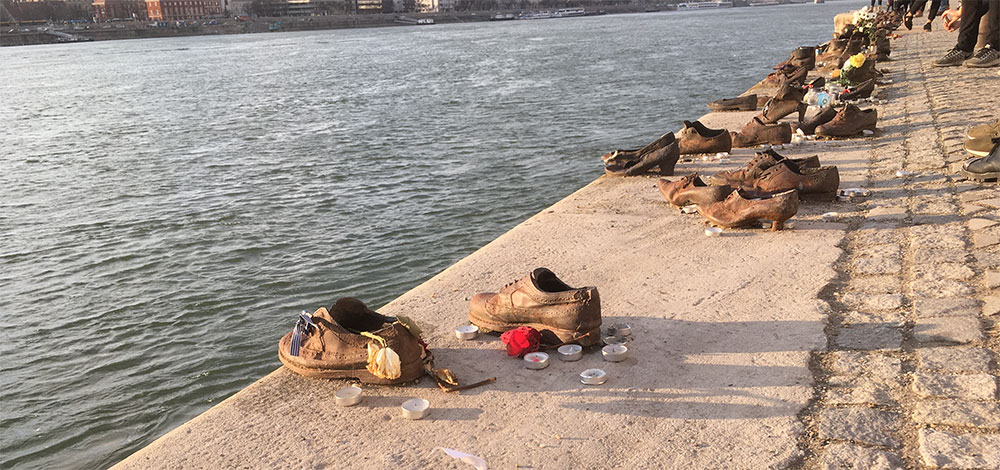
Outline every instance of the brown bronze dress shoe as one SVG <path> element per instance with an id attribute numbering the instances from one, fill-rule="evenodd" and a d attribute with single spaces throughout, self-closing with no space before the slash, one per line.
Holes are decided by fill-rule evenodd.
<path id="1" fill-rule="evenodd" d="M 817 168 L 803 168 L 795 169 L 788 165 L 779 164 L 773 166 L 762 173 L 760 177 L 742 182 L 741 187 L 757 192 L 766 193 L 773 193 L 786 191 L 792 189 L 798 190 L 800 199 L 828 201 L 834 199 L 839 188 L 839 172 L 836 166 L 829 166 Z"/>
<path id="2" fill-rule="evenodd" d="M 875 131 L 877 120 L 877 111 L 873 108 L 866 110 L 861 110 L 856 106 L 852 104 L 847 104 L 842 108 L 832 120 L 825 124 L 818 126 L 815 130 L 816 135 L 820 136 L 837 137 L 850 137 L 858 135 L 864 130 Z"/>
<path id="3" fill-rule="evenodd" d="M 790 165 L 797 170 L 801 168 L 816 168 L 820 167 L 818 155 L 797 159 L 789 159 L 779 154 L 772 149 L 761 152 L 756 152 L 755 157 L 748 162 L 744 167 L 736 170 L 718 172 L 710 177 L 710 183 L 714 185 L 740 185 L 747 181 L 760 177 L 764 171 L 778 164 Z"/>
<path id="4" fill-rule="evenodd" d="M 759 116 L 762 122 L 766 124 L 772 124 L 777 122 L 784 117 L 796 112 L 798 113 L 798 122 L 803 121 L 807 106 L 801 99 L 783 99 L 771 98 L 764 106 L 762 111 Z"/>
<path id="5" fill-rule="evenodd" d="M 681 207 L 693 204 L 700 206 L 707 206 L 722 200 L 735 189 L 730 186 L 711 186 L 707 184 L 695 173 L 672 182 L 664 178 L 660 179 L 657 184 L 659 190 L 667 202 L 676 207 Z"/>
<path id="6" fill-rule="evenodd" d="M 721 99 L 708 103 L 707 107 L 713 111 L 752 111 L 757 109 L 757 97 L 754 93 L 749 95 L 733 98 Z"/>
<path id="7" fill-rule="evenodd" d="M 294 329 L 280 339 L 278 349 L 279 359 L 286 367 L 303 376 L 321 378 L 354 378 L 364 383 L 383 384 L 397 384 L 414 381 L 424 374 L 423 360 L 425 356 L 423 347 L 415 335 L 394 317 L 383 316 L 369 309 L 359 299 L 343 298 L 336 302 L 329 312 L 323 307 L 311 315 L 302 314 Z M 398 356 L 400 368 L 395 375 L 373 367 L 368 345 L 373 345 L 377 348 L 388 347 Z M 384 344 L 359 333 L 369 333 L 382 339 Z"/>
<path id="8" fill-rule="evenodd" d="M 655 173 L 665 176 L 673 175 L 675 166 L 680 156 L 678 143 L 671 132 L 669 135 L 671 140 L 669 144 L 645 154 L 638 160 L 627 158 L 619 158 L 617 153 L 608 159 L 605 164 L 606 175 L 615 177 L 624 176 L 638 176 L 650 173 Z"/>
<path id="9" fill-rule="evenodd" d="M 754 117 L 751 121 L 747 123 L 741 131 L 733 136 L 733 147 L 740 148 L 746 148 L 764 144 L 770 144 L 775 145 L 791 142 L 791 128 L 788 122 L 780 123 L 766 124 L 758 117 Z"/>
<path id="10" fill-rule="evenodd" d="M 706 207 L 698 206 L 698 211 L 713 224 L 728 228 L 744 226 L 759 220 L 772 220 L 771 230 L 776 231 L 784 229 L 784 222 L 796 214 L 798 207 L 798 198 L 794 189 L 778 193 L 766 194 L 755 194 L 742 189 L 734 190 L 726 199 Z"/>
<path id="11" fill-rule="evenodd" d="M 635 149 L 617 150 L 602 155 L 602 161 L 606 164 L 623 164 L 629 160 L 639 161 L 645 155 L 667 146 L 674 142 L 676 136 L 671 132 L 662 135 L 653 141 L 641 148 Z"/>
<path id="12" fill-rule="evenodd" d="M 699 121 L 684 121 L 684 128 L 678 132 L 678 144 L 680 154 L 694 154 L 728 152 L 732 149 L 732 138 L 729 132 L 725 129 L 710 129 L 705 126 Z"/>
<path id="13" fill-rule="evenodd" d="M 807 120 L 801 123 L 798 127 L 805 135 L 811 135 L 815 134 L 815 131 L 818 126 L 828 123 L 838 114 L 838 110 L 831 105 L 824 108 Z"/>
<path id="14" fill-rule="evenodd" d="M 817 60 L 822 63 L 831 65 L 835 65 L 847 47 L 848 41 L 847 39 L 841 39 L 834 39 L 829 42 L 826 48 L 819 56 Z"/>
<path id="15" fill-rule="evenodd" d="M 539 331 L 545 343 L 558 344 L 576 342 L 583 346 L 589 346 L 600 341 L 601 312 L 599 295 L 596 287 L 571 288 L 548 269 L 538 267 L 532 273 L 506 286 L 497 293 L 477 293 L 471 300 L 468 318 L 474 325 L 489 331 L 502 332 L 522 326 L 529 326 Z"/>

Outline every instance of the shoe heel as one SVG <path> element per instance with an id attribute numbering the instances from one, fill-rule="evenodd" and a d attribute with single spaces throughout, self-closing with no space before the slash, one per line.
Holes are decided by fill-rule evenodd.
<path id="1" fill-rule="evenodd" d="M 804 120 L 807 109 L 807 105 L 804 103 L 800 103 L 798 109 L 798 123 L 802 123 Z"/>
<path id="2" fill-rule="evenodd" d="M 780 220 L 776 220 L 772 221 L 771 230 L 772 231 L 780 231 L 784 229 L 784 224 L 787 219 L 782 219 Z"/>

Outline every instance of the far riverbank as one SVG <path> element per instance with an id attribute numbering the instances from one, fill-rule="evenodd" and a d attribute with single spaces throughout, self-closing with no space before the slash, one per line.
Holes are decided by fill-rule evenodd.
<path id="1" fill-rule="evenodd" d="M 437 24 L 471 23 L 489 21 L 495 15 L 511 14 L 516 16 L 521 10 L 505 11 L 478 11 L 435 13 L 375 14 L 347 14 L 316 16 L 256 17 L 247 20 L 225 19 L 159 22 L 149 20 L 17 28 L 0 30 L 0 46 L 13 46 L 115 40 L 212 35 L 242 34 L 399 26 L 404 27 L 428 27 Z M 622 14 L 667 11 L 666 4 L 662 7 L 638 5 L 626 6 L 616 5 L 587 12 L 588 16 L 599 14 Z M 414 24 L 419 20 L 433 20 L 432 24 Z M 66 38 L 67 33 L 74 38 Z"/>

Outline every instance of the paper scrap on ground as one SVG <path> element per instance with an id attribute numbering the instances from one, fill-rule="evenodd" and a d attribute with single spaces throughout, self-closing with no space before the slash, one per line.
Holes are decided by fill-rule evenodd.
<path id="1" fill-rule="evenodd" d="M 437 447 L 431 451 L 441 450 L 451 457 L 474 466 L 478 470 L 487 470 L 487 464 L 485 460 L 477 456 L 449 448 Z"/>

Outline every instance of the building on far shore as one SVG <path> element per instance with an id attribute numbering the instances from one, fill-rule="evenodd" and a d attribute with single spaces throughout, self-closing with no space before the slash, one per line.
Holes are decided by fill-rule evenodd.
<path id="1" fill-rule="evenodd" d="M 145 0 L 93 0 L 92 4 L 94 16 L 98 21 L 106 21 L 114 19 L 127 20 L 148 20 L 149 16 Z"/>
<path id="2" fill-rule="evenodd" d="M 222 4 L 217 0 L 145 0 L 148 13 L 148 18 L 152 20 L 178 20 L 195 19 L 207 17 L 218 16 L 223 13 Z"/>

